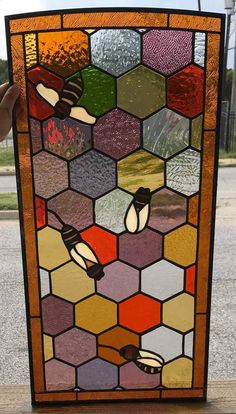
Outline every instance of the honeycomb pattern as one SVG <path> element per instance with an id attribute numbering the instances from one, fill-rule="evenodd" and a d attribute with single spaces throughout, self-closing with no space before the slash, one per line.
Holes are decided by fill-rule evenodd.
<path id="1" fill-rule="evenodd" d="M 155 389 L 159 387 L 174 388 L 191 388 L 194 339 L 194 313 L 197 241 L 198 235 L 197 222 L 188 220 L 191 196 L 198 197 L 200 177 L 205 59 L 203 34 L 177 30 L 118 29 L 67 31 L 62 39 L 56 31 L 48 37 L 39 32 L 39 64 L 27 71 L 36 215 L 43 339 L 46 391 L 74 390 Z M 40 82 L 60 93 L 66 82 L 75 82 L 81 75 L 83 91 L 76 105 L 85 109 L 97 119 L 93 127 L 68 116 L 63 120 L 59 119 L 52 106 L 36 93 L 35 85 Z M 165 362 L 161 373 L 151 375 L 120 355 L 120 348 L 130 345 L 161 355 Z M 125 224 L 128 209 L 135 204 L 135 194 L 141 187 L 151 189 L 150 209 L 141 232 L 129 233 Z M 84 257 L 72 256 L 71 248 L 62 236 L 66 225 L 72 226 L 77 248 L 85 241 Z M 89 271 L 94 264 L 94 254 L 103 268 L 104 276 L 100 281 L 93 280 Z M 142 220 L 135 209 L 136 220 Z"/>

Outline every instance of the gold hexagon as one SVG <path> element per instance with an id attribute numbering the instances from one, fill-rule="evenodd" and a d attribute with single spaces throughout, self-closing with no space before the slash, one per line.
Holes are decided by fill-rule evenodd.
<path id="1" fill-rule="evenodd" d="M 176 329 L 182 332 L 186 332 L 194 327 L 194 298 L 188 294 L 184 293 L 169 300 L 163 304 L 163 323 L 168 326 Z"/>
<path id="2" fill-rule="evenodd" d="M 42 267 L 48 270 L 51 270 L 56 267 L 61 265 L 70 260 L 69 254 L 63 242 L 60 232 L 57 231 L 49 227 L 46 227 L 38 232 L 38 243 L 39 263 L 40 267 Z"/>
<path id="3" fill-rule="evenodd" d="M 76 326 L 83 328 L 93 333 L 99 333 L 117 324 L 117 305 L 111 301 L 100 296 L 96 294 L 88 298 L 77 304 L 75 308 L 75 320 Z"/>
<path id="4" fill-rule="evenodd" d="M 171 362 L 164 365 L 162 372 L 162 385 L 169 388 L 191 388 L 192 386 L 192 362 L 190 359 L 184 358 L 181 357 Z"/>
<path id="5" fill-rule="evenodd" d="M 52 337 L 44 334 L 43 336 L 43 340 L 44 356 L 44 360 L 45 362 L 49 360 L 54 357 L 53 348 L 53 341 Z"/>
<path id="6" fill-rule="evenodd" d="M 137 151 L 118 162 L 118 186 L 130 192 L 135 193 L 139 187 L 148 187 L 152 191 L 164 185 L 164 162 L 160 159 L 144 150 L 139 150 Z"/>
<path id="7" fill-rule="evenodd" d="M 166 235 L 164 241 L 164 257 L 174 262 L 183 266 L 188 266 L 196 262 L 197 237 L 197 230 L 190 225 L 183 225 L 183 226 Z"/>
<path id="8" fill-rule="evenodd" d="M 93 280 L 87 276 L 86 272 L 73 262 L 69 262 L 51 273 L 52 289 L 52 293 L 74 303 L 94 293 L 95 289 Z"/>

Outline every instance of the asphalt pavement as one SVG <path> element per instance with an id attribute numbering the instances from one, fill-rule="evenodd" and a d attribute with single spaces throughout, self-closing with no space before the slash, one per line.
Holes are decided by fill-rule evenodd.
<path id="1" fill-rule="evenodd" d="M 236 246 L 236 168 L 220 168 L 219 173 L 219 183 L 215 246 L 212 303 L 210 344 L 209 373 L 209 379 L 236 379 Z M 21 258 L 19 225 L 18 221 L 0 221 L 0 336 L 1 344 L 0 373 L 0 384 L 28 383 L 29 379 L 28 368 L 27 343 L 24 300 L 24 293 Z"/>
<path id="2" fill-rule="evenodd" d="M 3 175 L 5 176 L 0 176 L 0 193 L 11 193 L 16 192 L 16 179 L 15 175 Z"/>

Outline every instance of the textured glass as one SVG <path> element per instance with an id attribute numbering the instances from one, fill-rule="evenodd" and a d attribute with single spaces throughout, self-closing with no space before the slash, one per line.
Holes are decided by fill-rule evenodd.
<path id="1" fill-rule="evenodd" d="M 192 130 L 191 143 L 192 147 L 193 147 L 200 150 L 201 149 L 202 141 L 202 129 L 203 117 L 202 115 L 192 120 Z"/>
<path id="2" fill-rule="evenodd" d="M 157 30 L 152 30 L 143 36 L 143 62 L 147 65 L 163 74 L 168 75 L 185 66 L 191 62 L 192 58 L 192 33 L 185 31 Z"/>
<path id="3" fill-rule="evenodd" d="M 203 67 L 204 67 L 205 63 L 205 47 L 206 37 L 205 33 L 195 33 L 195 37 L 194 54 L 194 62 L 199 65 Z"/>
<path id="4" fill-rule="evenodd" d="M 118 384 L 118 368 L 112 364 L 111 364 L 98 358 L 85 364 L 79 368 L 77 373 L 78 379 L 78 386 L 86 390 L 95 390 L 110 389 L 114 389 Z"/>
<path id="5" fill-rule="evenodd" d="M 160 156 L 164 158 L 168 158 L 183 149 L 187 147 L 189 143 L 189 120 L 166 108 L 144 121 L 143 126 L 143 144 L 145 149 L 147 149 L 153 153 Z"/>
<path id="6" fill-rule="evenodd" d="M 118 107 L 125 110 L 130 113 L 135 115 L 140 118 L 143 118 L 159 109 L 165 105 L 165 78 L 144 66 L 139 66 L 128 73 L 120 77 L 117 81 L 117 99 Z"/>
<path id="7" fill-rule="evenodd" d="M 200 179 L 200 154 L 193 150 L 189 149 L 173 158 L 167 162 L 167 186 L 181 193 L 189 196 L 199 191 Z"/>
<path id="8" fill-rule="evenodd" d="M 37 63 L 37 50 L 36 35 L 33 33 L 29 34 L 26 34 L 25 37 L 25 51 L 26 67 L 29 68 Z"/>
<path id="9" fill-rule="evenodd" d="M 141 45 L 140 36 L 137 32 L 130 30 L 119 30 L 112 29 L 108 30 L 99 30 L 91 36 L 91 53 L 92 63 L 96 66 L 104 70 L 113 75 L 118 76 L 140 63 L 140 51 Z"/>

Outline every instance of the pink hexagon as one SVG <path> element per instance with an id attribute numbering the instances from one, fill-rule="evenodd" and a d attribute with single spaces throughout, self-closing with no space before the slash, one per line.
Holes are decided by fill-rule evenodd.
<path id="1" fill-rule="evenodd" d="M 96 338 L 95 336 L 80 329 L 74 328 L 55 338 L 55 357 L 70 363 L 76 366 L 91 359 L 96 356 Z"/>
<path id="2" fill-rule="evenodd" d="M 73 389 L 75 386 L 75 382 L 76 372 L 74 368 L 62 362 L 61 362 L 54 359 L 45 363 L 45 371 L 46 387 L 47 391 L 56 391 Z"/>
<path id="3" fill-rule="evenodd" d="M 73 326 L 73 305 L 64 300 L 58 298 L 52 295 L 51 295 L 42 300 L 42 315 L 43 329 L 44 333 L 51 335 L 55 335 Z"/>

